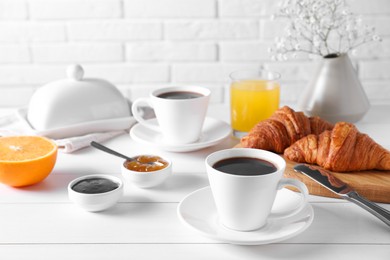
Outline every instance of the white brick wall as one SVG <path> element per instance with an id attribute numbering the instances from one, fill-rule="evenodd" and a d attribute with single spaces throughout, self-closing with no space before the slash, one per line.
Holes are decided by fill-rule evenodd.
<path id="1" fill-rule="evenodd" d="M 226 102 L 229 74 L 235 70 L 247 68 L 255 69 L 261 66 L 280 72 L 282 76 L 282 103 L 294 103 L 315 69 L 315 62 L 302 58 L 285 62 L 272 61 L 267 51 L 276 37 L 282 33 L 284 22 L 271 20 L 271 15 L 275 13 L 278 7 L 279 0 L 0 0 L 0 107 L 13 107 L 26 106 L 35 89 L 47 82 L 65 77 L 66 65 L 78 62 L 84 66 L 87 77 L 100 77 L 111 81 L 128 97 L 132 99 L 143 96 L 156 87 L 179 84 L 195 84 L 207 86 L 213 91 L 212 102 L 217 103 Z M 371 103 L 375 104 L 390 103 L 390 0 L 347 0 L 355 12 L 361 15 L 365 22 L 376 27 L 383 40 L 380 44 L 369 44 L 360 48 L 353 60 Z"/>
<path id="2" fill-rule="evenodd" d="M 13 20 L 22 20 L 27 18 L 27 5 L 26 5 L 24 0 L 4 0 L 0 1 L 0 19 L 3 20 L 8 20 L 6 19 Z"/>
<path id="3" fill-rule="evenodd" d="M 184 62 L 189 61 L 197 62 L 198 61 L 208 61 L 213 62 L 217 61 L 217 45 L 214 43 L 207 43 L 199 42 L 201 43 L 185 42 L 171 42 L 173 41 L 165 42 L 161 41 L 157 42 L 143 42 L 130 43 L 126 44 L 126 60 L 131 61 L 182 61 Z"/>
<path id="4" fill-rule="evenodd" d="M 165 37 L 169 40 L 223 40 L 234 39 L 238 40 L 247 39 L 258 39 L 259 33 L 258 19 L 213 19 L 201 19 L 171 20 L 165 21 Z"/>
<path id="5" fill-rule="evenodd" d="M 31 0 L 26 2 L 28 2 L 31 19 L 38 20 L 51 20 L 86 19 L 120 18 L 122 15 L 122 11 L 121 0 Z"/>
<path id="6" fill-rule="evenodd" d="M 126 18 L 165 18 L 169 19 L 174 18 L 214 18 L 216 14 L 216 1 L 210 0 L 141 0 L 124 0 L 124 13 Z"/>
<path id="7" fill-rule="evenodd" d="M 163 36 L 163 25 L 161 21 L 150 21 L 150 19 L 141 21 L 124 19 L 113 19 L 109 20 L 104 19 L 96 21 L 72 21 L 67 23 L 68 34 L 67 34 L 69 41 L 115 41 L 122 44 L 126 41 L 155 40 L 162 40 Z"/>

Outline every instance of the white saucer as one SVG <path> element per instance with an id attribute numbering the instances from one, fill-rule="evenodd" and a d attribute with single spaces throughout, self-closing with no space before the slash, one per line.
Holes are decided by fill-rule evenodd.
<path id="1" fill-rule="evenodd" d="M 140 124 L 137 124 L 131 128 L 130 133 L 131 138 L 138 142 L 153 145 L 163 150 L 174 152 L 186 152 L 193 151 L 205 148 L 217 144 L 230 135 L 231 131 L 230 126 L 226 122 L 212 118 L 206 117 L 202 130 L 202 133 L 200 138 L 197 142 L 189 144 L 178 145 L 174 145 L 168 144 L 163 142 L 162 134 L 149 129 L 144 126 Z M 157 119 L 150 119 L 151 123 L 157 124 Z"/>
<path id="2" fill-rule="evenodd" d="M 295 216 L 283 218 L 277 218 L 277 215 L 290 209 L 290 207 L 296 207 L 300 200 L 300 196 L 292 191 L 285 189 L 280 190 L 277 194 L 271 213 L 266 225 L 258 230 L 247 232 L 243 232 L 227 229 L 219 223 L 215 206 L 210 187 L 208 186 L 192 193 L 185 197 L 179 204 L 177 210 L 178 216 L 181 221 L 192 229 L 207 237 L 224 242 L 241 245 L 256 245 L 274 243 L 290 238 L 299 234 L 308 228 L 313 221 L 314 213 L 312 206 L 309 204 L 300 212 Z"/>

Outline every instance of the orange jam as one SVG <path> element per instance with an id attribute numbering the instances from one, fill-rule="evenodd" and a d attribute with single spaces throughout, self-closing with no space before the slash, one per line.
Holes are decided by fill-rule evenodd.
<path id="1" fill-rule="evenodd" d="M 131 161 L 125 161 L 124 166 L 128 169 L 133 171 L 144 172 L 148 172 L 160 170 L 168 166 L 168 162 L 160 157 L 159 156 L 149 155 L 141 155 L 139 156 L 134 158 L 137 160 Z"/>

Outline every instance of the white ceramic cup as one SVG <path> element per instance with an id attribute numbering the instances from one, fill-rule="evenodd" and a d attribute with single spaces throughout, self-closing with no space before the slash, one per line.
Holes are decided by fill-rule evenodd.
<path id="1" fill-rule="evenodd" d="M 209 89 L 203 87 L 193 86 L 183 86 L 181 87 L 170 87 L 158 89 L 152 92 L 149 98 L 140 98 L 134 101 L 132 108 L 132 112 L 135 119 L 144 126 L 154 131 L 162 133 L 164 143 L 172 144 L 176 145 L 194 143 L 200 138 L 201 132 L 207 111 L 210 94 L 211 93 Z M 189 92 L 201 94 L 201 97 L 186 99 L 171 99 L 159 97 L 162 94 L 170 92 Z M 153 108 L 158 122 L 158 126 L 149 122 L 143 118 L 139 108 L 146 105 Z"/>
<path id="2" fill-rule="evenodd" d="M 297 188 L 302 194 L 300 204 L 290 211 L 277 216 L 282 218 L 292 216 L 298 213 L 307 205 L 308 193 L 307 187 L 300 181 L 293 179 L 282 178 L 286 165 L 285 160 L 280 156 L 274 153 L 259 149 L 239 148 L 233 148 L 215 152 L 209 155 L 206 159 L 206 168 L 220 223 L 227 228 L 240 231 L 250 231 L 258 229 L 264 226 L 270 213 L 278 190 L 286 186 L 292 186 Z M 272 163 L 278 169 L 274 172 L 262 175 L 238 175 L 226 173 L 212 168 L 216 163 L 222 160 L 237 157 L 247 157 L 265 160 Z"/>

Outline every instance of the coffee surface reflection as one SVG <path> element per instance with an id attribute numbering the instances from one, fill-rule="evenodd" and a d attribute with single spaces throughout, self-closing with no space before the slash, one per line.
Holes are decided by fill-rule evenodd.
<path id="1" fill-rule="evenodd" d="M 218 161 L 213 166 L 214 169 L 221 171 L 225 173 L 237 175 L 249 176 L 264 175 L 278 171 L 275 165 L 268 161 L 260 159 L 248 157 L 232 157 L 234 158 L 229 158 Z"/>
<path id="2" fill-rule="evenodd" d="M 199 93 L 187 91 L 171 91 L 173 92 L 169 92 L 163 93 L 157 96 L 157 97 L 165 99 L 190 99 L 202 97 L 203 95 Z"/>

